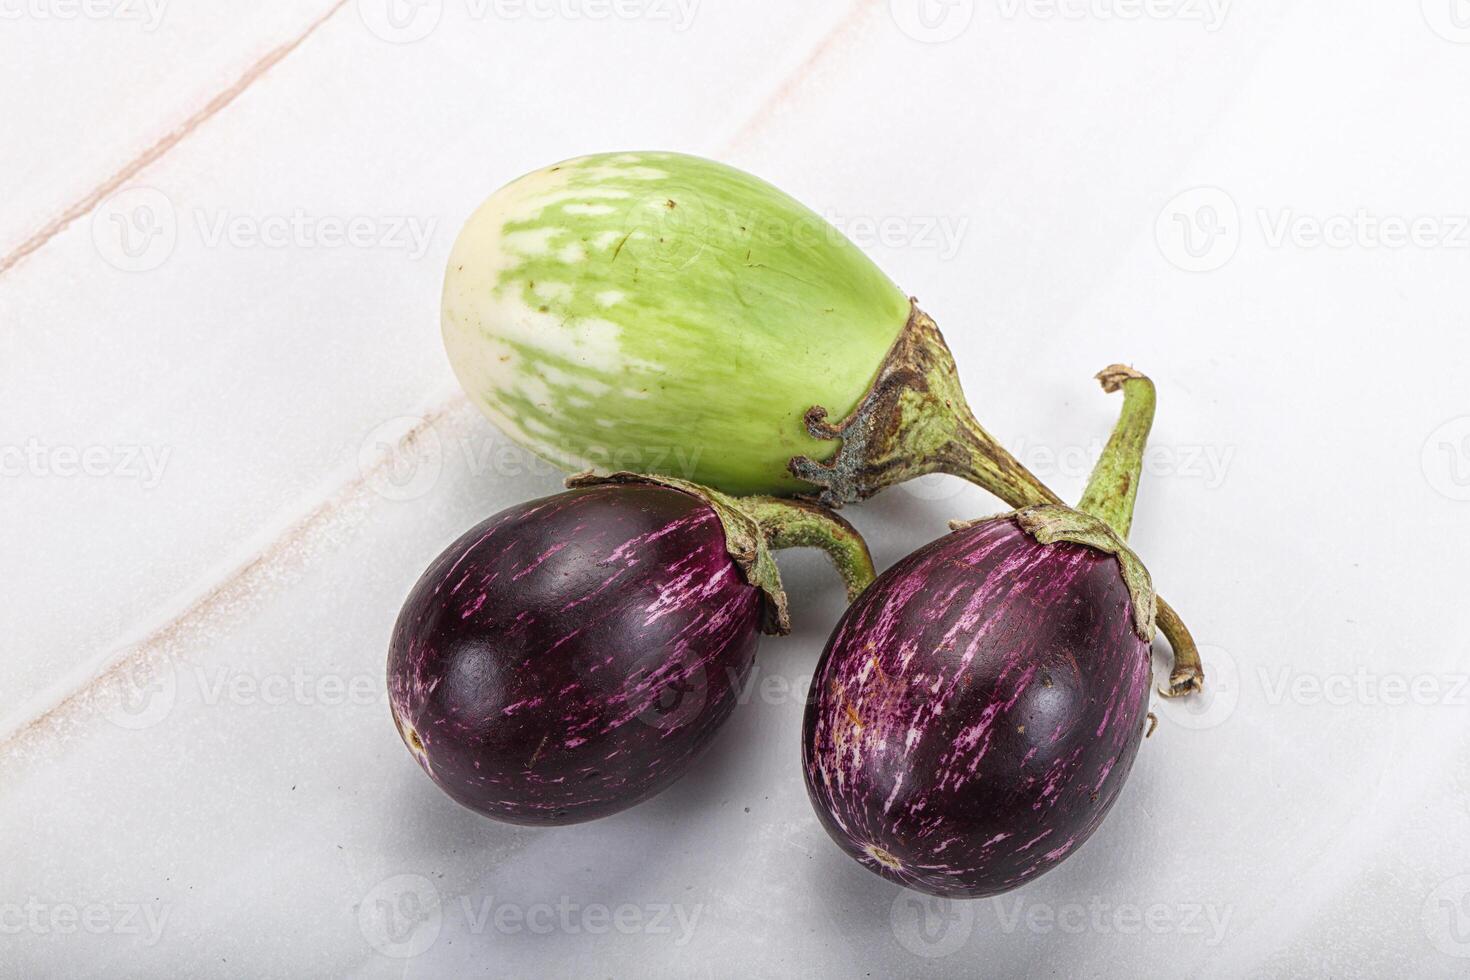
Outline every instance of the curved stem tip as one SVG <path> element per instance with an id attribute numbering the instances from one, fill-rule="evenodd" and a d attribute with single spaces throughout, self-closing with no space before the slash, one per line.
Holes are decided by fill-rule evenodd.
<path id="1" fill-rule="evenodd" d="M 1154 385 L 1146 376 L 1129 367 L 1114 364 L 1096 376 L 1106 392 L 1123 391 L 1125 400 L 1119 419 L 1076 509 L 1106 521 L 1125 542 L 1129 536 L 1143 465 L 1144 452 L 1155 415 L 1156 397 Z"/>
<path id="2" fill-rule="evenodd" d="M 820 548 L 828 555 L 845 584 L 849 602 L 855 600 L 875 578 L 876 572 L 866 543 L 858 531 L 845 519 L 817 505 L 801 501 L 769 497 L 738 498 L 738 505 L 755 520 L 770 550 L 806 547 Z"/>
<path id="3" fill-rule="evenodd" d="M 1157 601 L 1156 621 L 1157 627 L 1169 641 L 1172 651 L 1174 664 L 1167 689 L 1160 689 L 1160 694 L 1167 698 L 1178 698 L 1201 692 L 1204 686 L 1205 673 L 1198 649 L 1189 631 L 1177 613 L 1160 595 Z"/>

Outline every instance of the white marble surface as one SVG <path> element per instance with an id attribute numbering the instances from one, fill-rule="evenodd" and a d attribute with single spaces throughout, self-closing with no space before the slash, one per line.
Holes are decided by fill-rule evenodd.
<path id="1" fill-rule="evenodd" d="M 274 3 L 13 1 L 0 4 L 0 543 L 0 974 L 22 976 L 1382 976 L 1462 976 L 1470 965 L 1470 623 L 1463 556 L 1470 525 L 1470 223 L 1470 10 L 1463 0 L 1309 0 L 1283 5 L 1121 0 L 908 0 L 570 3 L 419 2 Z M 493 510 L 557 487 L 557 475 L 514 450 L 457 395 L 436 334 L 441 267 L 458 224 L 485 193 L 531 167 L 581 152 L 632 147 L 699 151 L 760 172 L 836 219 L 938 318 L 956 351 L 979 416 L 1063 493 L 1075 495 L 1116 408 L 1088 379 L 1107 362 L 1133 361 L 1160 382 L 1161 411 L 1134 541 L 1205 647 L 1214 694 L 1193 705 L 1168 704 L 1115 811 L 1093 842 L 1053 874 L 998 901 L 935 905 L 901 892 L 844 859 L 815 823 L 797 769 L 802 690 L 842 600 L 816 558 L 782 557 L 799 624 L 795 636 L 765 643 L 750 694 L 702 766 L 661 798 L 607 821 L 559 831 L 512 830 L 463 812 L 424 779 L 392 730 L 381 681 L 387 633 L 407 588 L 445 543 Z M 885 565 L 994 501 L 952 480 L 900 489 L 851 512 Z M 332 245 L 329 225 L 356 220 L 368 244 Z"/>

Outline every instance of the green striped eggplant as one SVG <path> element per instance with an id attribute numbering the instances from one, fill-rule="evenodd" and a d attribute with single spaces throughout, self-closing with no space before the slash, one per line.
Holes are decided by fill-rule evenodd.
<path id="1" fill-rule="evenodd" d="M 927 473 L 950 473 L 977 483 L 1016 508 L 1061 501 L 981 428 L 965 401 L 954 360 L 934 322 L 859 249 L 820 216 L 770 184 L 730 166 L 681 154 L 637 152 L 586 156 L 530 173 L 494 193 L 469 219 L 452 249 L 444 287 L 442 328 L 451 364 L 474 403 L 516 442 L 567 469 L 626 470 L 679 477 L 737 494 L 809 495 L 834 508 Z M 1178 649 L 1188 638 L 1164 605 L 1159 625 Z"/>
<path id="2" fill-rule="evenodd" d="M 815 439 L 804 430 L 803 415 L 816 402 L 846 411 L 857 405 L 909 317 L 909 300 L 860 250 L 802 204 L 753 176 L 711 161 L 676 154 L 630 153 L 581 158 L 528 174 L 490 197 L 469 220 L 454 247 L 444 291 L 443 330 L 451 361 L 467 392 L 500 428 L 526 447 L 573 470 L 589 466 L 667 473 L 737 493 L 791 493 L 809 488 L 787 470 L 793 455 L 831 456 L 836 446 Z"/>

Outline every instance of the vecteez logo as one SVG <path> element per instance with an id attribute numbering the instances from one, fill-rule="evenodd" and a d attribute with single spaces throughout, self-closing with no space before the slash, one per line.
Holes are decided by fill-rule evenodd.
<path id="1" fill-rule="evenodd" d="M 357 215 L 314 214 L 303 208 L 275 214 L 246 214 L 223 209 L 193 208 L 186 213 L 189 219 L 181 223 L 179 211 L 167 195 L 155 188 L 138 186 L 116 192 L 91 213 L 91 235 L 96 251 L 107 263 L 124 272 L 148 272 L 163 266 L 175 252 L 182 228 L 191 229 L 202 249 L 338 250 L 351 249 L 399 252 L 416 262 L 428 254 L 438 227 L 438 218 L 405 214 Z"/>
<path id="2" fill-rule="evenodd" d="M 1106 22 L 1169 21 L 1201 24 L 1208 33 L 1215 33 L 1223 27 L 1229 15 L 1233 0 L 997 0 L 1001 17 L 1007 20 L 1023 18 L 1047 21 L 1095 21 Z"/>
<path id="3" fill-rule="evenodd" d="M 172 906 L 154 903 L 112 902 L 48 902 L 32 896 L 24 902 L 0 903 L 0 935 L 15 936 L 26 933 L 37 936 L 77 934 L 127 936 L 150 948 L 156 946 L 162 938 L 173 910 Z"/>
<path id="4" fill-rule="evenodd" d="M 1060 934 L 1069 935 L 1169 935 L 1194 938 L 1207 947 L 1218 947 L 1228 937 L 1234 906 L 1203 902 L 1165 903 L 1114 903 L 1094 894 L 1088 901 L 1056 904 L 1028 900 L 1024 895 L 998 896 L 990 901 L 1001 931 L 1007 934 L 1026 932 L 1036 935 Z"/>
<path id="5" fill-rule="evenodd" d="M 657 215 L 657 220 L 642 220 L 635 235 L 645 242 L 651 238 L 686 250 L 676 257 L 686 264 L 706 247 L 700 244 L 711 237 L 737 239 L 766 248 L 780 248 L 795 244 L 808 249 L 854 245 L 864 249 L 925 250 L 935 252 L 941 261 L 953 260 L 959 253 L 972 223 L 970 216 L 926 214 L 851 214 L 830 210 L 797 218 L 776 218 L 760 211 L 705 207 L 693 190 L 667 192 L 644 209 Z M 687 217 L 692 211 L 700 211 L 700 218 Z M 690 200 L 699 204 L 696 208 L 689 207 Z"/>
<path id="6" fill-rule="evenodd" d="M 411 873 L 394 875 L 375 885 L 357 907 L 359 930 L 369 945 L 379 953 L 392 959 L 412 959 L 434 947 L 449 919 L 454 930 L 477 936 L 495 933 L 502 936 L 607 935 L 613 934 L 665 938 L 677 948 L 685 948 L 692 940 L 705 908 L 704 904 L 660 903 L 610 905 L 598 902 L 582 903 L 565 894 L 554 901 L 528 902 L 499 901 L 494 895 L 479 896 L 463 895 L 446 899 L 426 876 Z"/>
<path id="7" fill-rule="evenodd" d="M 1231 11 L 1233 0 L 992 0 L 1000 19 L 1006 21 L 1028 20 L 1042 22 L 1110 22 L 1169 21 L 1202 25 L 1207 32 L 1215 33 L 1223 27 Z M 977 0 L 890 0 L 890 14 L 904 34 L 918 41 L 935 44 L 953 41 L 969 30 L 977 11 Z"/>
<path id="8" fill-rule="evenodd" d="M 164 20 L 170 0 L 0 0 L 0 20 L 71 21 L 83 20 L 96 22 L 105 21 L 139 24 L 144 32 L 154 32 Z"/>
<path id="9" fill-rule="evenodd" d="M 1031 900 L 1023 895 L 997 896 L 986 902 L 942 899 L 905 891 L 896 896 L 890 910 L 890 923 L 894 936 L 909 953 L 925 959 L 944 959 L 964 949 L 975 930 L 978 910 L 989 910 L 1002 934 L 1135 936 L 1144 934 L 1189 937 L 1208 947 L 1220 946 L 1228 936 L 1234 907 L 1206 902 L 1164 903 L 1114 902 L 1096 894 L 1087 900 L 1056 904 Z"/>
<path id="10" fill-rule="evenodd" d="M 145 490 L 155 490 L 162 482 L 174 447 L 138 444 L 51 445 L 32 437 L 22 444 L 0 444 L 0 478 L 65 479 L 85 478 L 134 481 Z"/>
<path id="11" fill-rule="evenodd" d="M 1258 663 L 1243 673 L 1234 656 L 1222 647 L 1201 644 L 1200 653 L 1206 675 L 1204 691 L 1186 698 L 1157 700 L 1153 707 L 1163 723 L 1194 731 L 1214 729 L 1231 719 L 1244 699 L 1258 716 L 1265 711 L 1285 709 L 1329 710 L 1351 708 L 1396 711 L 1410 711 L 1445 708 L 1459 711 L 1470 705 L 1470 674 L 1459 672 L 1381 672 L 1365 664 L 1340 670 L 1326 671 L 1300 670 L 1290 664 Z"/>
<path id="12" fill-rule="evenodd" d="M 1322 216 L 1298 213 L 1292 208 L 1258 209 L 1259 222 L 1266 245 L 1275 250 L 1291 245 L 1301 250 L 1322 247 L 1331 249 L 1398 250 L 1409 248 L 1424 250 L 1439 249 L 1470 250 L 1470 214 L 1423 215 L 1380 215 L 1363 208 L 1350 212 Z"/>
<path id="13" fill-rule="evenodd" d="M 824 216 L 831 229 L 866 251 L 876 248 L 928 250 L 936 253 L 940 261 L 950 261 L 958 255 L 971 223 L 970 217 L 926 215 L 849 216 L 828 210 Z"/>
<path id="14" fill-rule="evenodd" d="M 404 415 L 377 424 L 359 442 L 342 448 L 356 457 L 360 475 L 370 489 L 386 499 L 399 502 L 419 499 L 432 491 L 447 467 L 461 467 L 473 478 L 534 479 L 559 483 L 569 474 L 591 469 L 608 472 L 652 472 L 692 480 L 705 448 L 647 445 L 634 447 L 574 446 L 564 440 L 542 453 L 531 452 L 497 432 L 487 436 L 458 434 L 438 416 Z M 0 444 L 0 476 L 6 475 L 7 450 Z"/>
<path id="15" fill-rule="evenodd" d="M 1268 250 L 1397 251 L 1410 249 L 1424 251 L 1470 251 L 1470 214 L 1458 213 L 1426 214 L 1401 214 L 1377 212 L 1362 207 L 1328 213 L 1306 213 L 1291 207 L 1258 207 L 1253 212 L 1261 246 Z M 1186 272 L 1211 272 L 1222 268 L 1234 258 L 1242 245 L 1247 224 L 1234 198 L 1220 187 L 1201 186 L 1177 194 L 1162 208 L 1156 220 L 1155 235 L 1160 252 L 1169 263 Z"/>
<path id="16" fill-rule="evenodd" d="M 456 11 L 472 22 L 495 20 L 503 22 L 527 21 L 538 22 L 567 21 L 643 21 L 669 24 L 677 34 L 690 30 L 698 13 L 700 0 L 456 0 Z M 371 33 L 389 43 L 406 44 L 425 39 L 438 28 L 446 12 L 446 0 L 357 0 L 359 16 Z"/>
<path id="17" fill-rule="evenodd" d="M 1459 673 L 1381 673 L 1360 665 L 1351 672 L 1342 671 L 1324 674 L 1303 673 L 1286 666 L 1258 668 L 1258 680 L 1265 704 L 1274 707 L 1283 705 L 1340 707 L 1357 706 L 1373 708 L 1429 707 L 1442 706 L 1463 708 L 1470 705 L 1470 675 Z"/>
<path id="18" fill-rule="evenodd" d="M 389 701 L 379 675 L 310 670 L 299 663 L 287 671 L 266 672 L 253 665 L 184 666 L 167 661 L 132 661 L 115 670 L 93 696 L 101 716 L 120 728 L 130 731 L 143 731 L 165 722 L 181 699 L 195 708 L 221 708 L 272 709 L 288 707 L 344 709 L 379 709 Z"/>
<path id="19" fill-rule="evenodd" d="M 463 0 L 469 17 L 474 20 L 496 19 L 503 21 L 527 20 L 538 21 L 643 21 L 667 24 L 678 34 L 689 30 L 697 16 L 701 0 Z"/>
<path id="20" fill-rule="evenodd" d="M 376 249 L 405 252 L 412 261 L 427 255 L 437 224 L 437 219 L 408 215 L 355 216 L 313 215 L 298 207 L 289 214 L 258 215 L 236 214 L 226 210 L 213 211 L 195 210 L 193 214 L 195 229 L 202 244 L 211 249 L 226 245 L 236 249 L 263 248 L 337 249 L 341 248 Z"/>

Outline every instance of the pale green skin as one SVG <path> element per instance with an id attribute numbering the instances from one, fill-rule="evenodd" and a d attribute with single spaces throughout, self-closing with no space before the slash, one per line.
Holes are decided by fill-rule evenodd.
<path id="1" fill-rule="evenodd" d="M 830 459 L 838 446 L 808 436 L 802 416 L 816 404 L 839 420 L 857 406 L 910 315 L 909 299 L 863 253 L 821 217 L 769 184 L 734 168 L 699 158 L 669 153 L 623 153 L 580 158 L 529 174 L 493 194 L 466 223 L 450 256 L 443 297 L 443 336 L 455 373 L 477 406 L 518 443 L 567 469 L 602 468 L 666 474 L 741 494 L 788 494 L 810 488 L 786 469 L 793 455 Z"/>

